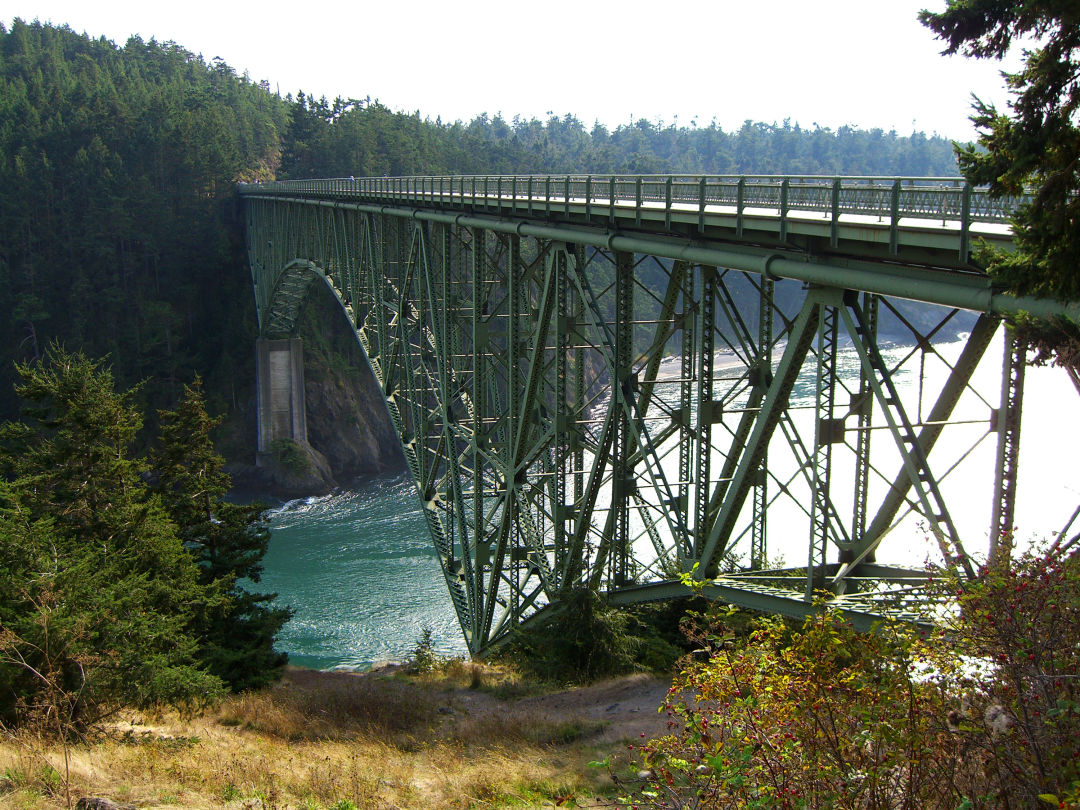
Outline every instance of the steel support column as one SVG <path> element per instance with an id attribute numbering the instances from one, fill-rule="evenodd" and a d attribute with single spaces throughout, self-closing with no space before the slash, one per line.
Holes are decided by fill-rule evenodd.
<path id="1" fill-rule="evenodd" d="M 1006 327 L 1003 356 L 1001 404 L 994 414 L 994 427 L 998 438 L 988 562 L 993 565 L 1009 560 L 1011 556 L 1015 497 L 1019 459 L 1020 427 L 1027 349 L 1027 341 L 1017 338 L 1013 329 Z"/>

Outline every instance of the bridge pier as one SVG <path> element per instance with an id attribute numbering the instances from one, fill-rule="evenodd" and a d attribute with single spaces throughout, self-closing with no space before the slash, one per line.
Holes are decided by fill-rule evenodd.
<path id="1" fill-rule="evenodd" d="M 256 342 L 257 443 L 256 466 L 266 466 L 272 455 L 272 445 L 275 440 L 290 439 L 302 445 L 307 445 L 307 438 L 302 341 L 298 338 L 282 339 L 258 338 Z"/>

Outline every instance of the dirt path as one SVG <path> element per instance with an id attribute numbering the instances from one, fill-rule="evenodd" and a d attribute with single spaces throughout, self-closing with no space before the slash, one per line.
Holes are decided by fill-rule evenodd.
<path id="1" fill-rule="evenodd" d="M 541 695 L 507 699 L 481 691 L 460 688 L 448 692 L 444 710 L 450 723 L 458 722 L 488 720 L 495 715 L 501 715 L 504 722 L 511 724 L 528 724 L 543 720 L 547 723 L 560 722 L 580 726 L 584 736 L 596 742 L 612 742 L 658 736 L 666 732 L 666 716 L 658 712 L 671 682 L 644 674 L 636 674 L 613 679 L 582 687 L 576 687 Z"/>

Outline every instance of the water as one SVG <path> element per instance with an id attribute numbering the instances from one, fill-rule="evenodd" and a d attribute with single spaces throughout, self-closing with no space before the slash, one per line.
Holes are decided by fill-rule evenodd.
<path id="1" fill-rule="evenodd" d="M 278 648 L 288 652 L 293 663 L 310 668 L 367 667 L 380 660 L 404 660 L 414 648 L 425 626 L 431 629 L 437 650 L 446 654 L 464 654 L 465 647 L 422 516 L 413 483 L 405 476 L 372 480 L 342 494 L 290 502 L 271 512 L 272 536 L 260 589 L 279 593 L 279 602 L 297 610 L 279 637 Z M 1080 486 L 1069 474 L 1069 463 L 1080 455 L 1080 432 L 1075 414 L 1080 398 L 1061 369 L 1029 369 L 1026 384 L 1016 518 L 1021 542 L 1039 541 L 1062 527 L 1080 499 Z M 934 464 L 945 496 L 969 551 L 985 549 L 995 448 L 984 422 L 951 427 L 930 458 L 947 458 L 971 451 L 971 456 L 951 473 Z M 770 517 L 771 551 L 796 562 L 805 556 L 805 539 L 792 538 L 790 550 L 777 529 L 784 517 Z M 992 346 L 977 374 L 983 391 L 993 391 L 1000 376 L 1000 348 Z M 918 564 L 935 549 L 929 539 L 914 532 L 903 561 Z M 971 403 L 970 413 L 982 420 L 995 401 Z M 955 356 L 962 344 L 936 347 L 942 354 Z M 918 375 L 911 375 L 900 385 L 914 385 Z M 797 389 L 791 404 L 803 404 Z"/>
<path id="2" fill-rule="evenodd" d="M 292 606 L 296 613 L 280 634 L 277 647 L 289 653 L 292 663 L 309 668 L 364 668 L 383 660 L 400 661 L 407 657 L 425 628 L 430 628 L 438 651 L 447 654 L 464 654 L 465 646 L 419 506 L 414 485 L 404 476 L 371 480 L 351 492 L 290 502 L 271 512 L 272 536 L 259 589 L 278 593 L 278 603 Z"/>

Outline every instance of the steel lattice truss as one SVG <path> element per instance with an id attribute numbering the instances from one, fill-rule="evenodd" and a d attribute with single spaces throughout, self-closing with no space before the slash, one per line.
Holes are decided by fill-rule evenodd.
<path id="1" fill-rule="evenodd" d="M 263 335 L 289 334 L 312 280 L 321 279 L 333 289 L 357 333 L 400 439 L 469 650 L 482 653 L 520 624 L 580 587 L 600 588 L 617 602 L 665 598 L 687 592 L 679 576 L 688 573 L 707 582 L 706 592 L 752 608 L 801 617 L 814 609 L 813 597 L 821 591 L 862 627 L 885 615 L 919 620 L 925 571 L 915 564 L 887 565 L 890 540 L 904 547 L 913 525 L 933 540 L 939 562 L 970 574 L 974 549 L 965 548 L 943 493 L 943 481 L 960 476 L 964 457 L 939 460 L 932 452 L 964 397 L 983 403 L 972 442 L 997 444 L 1000 472 L 991 520 L 997 532 L 1010 523 L 1021 374 L 1024 352 L 1008 344 L 1004 388 L 987 397 L 972 390 L 972 373 L 998 329 L 998 315 L 979 312 L 957 357 L 938 354 L 934 338 L 959 316 L 956 309 L 936 307 L 914 324 L 909 307 L 873 292 L 870 274 L 856 269 L 844 287 L 800 283 L 757 272 L 616 247 L 602 233 L 585 240 L 580 226 L 531 236 L 509 219 L 419 216 L 411 210 L 252 195 L 245 198 L 250 260 Z M 904 349 L 878 339 L 884 317 L 910 332 Z M 768 529 L 783 533 L 787 563 L 776 567 Z"/>

